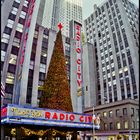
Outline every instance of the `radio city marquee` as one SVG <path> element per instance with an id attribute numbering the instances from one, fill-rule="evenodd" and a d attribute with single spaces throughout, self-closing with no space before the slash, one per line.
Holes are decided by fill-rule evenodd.
<path id="1" fill-rule="evenodd" d="M 42 125 L 55 126 L 61 126 L 74 127 L 85 128 L 89 128 L 91 129 L 93 127 L 93 120 L 92 115 L 78 113 L 59 111 L 61 110 L 55 110 L 36 108 L 37 109 L 27 108 L 15 105 L 8 105 L 7 107 L 2 109 L 1 112 L 1 118 L 3 119 L 2 124 L 5 120 L 8 123 L 15 123 L 34 124 Z M 98 124 L 94 124 L 95 125 L 100 125 Z M 97 122 L 96 120 L 95 122 Z"/>

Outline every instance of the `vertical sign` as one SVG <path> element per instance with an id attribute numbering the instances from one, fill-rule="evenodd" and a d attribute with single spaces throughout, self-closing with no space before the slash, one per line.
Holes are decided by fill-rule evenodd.
<path id="1" fill-rule="evenodd" d="M 77 104 L 76 102 L 77 106 L 77 112 L 82 112 L 83 106 L 83 94 L 82 96 L 83 91 L 83 87 L 82 83 L 83 85 L 82 70 L 82 48 L 81 33 L 81 24 L 80 24 L 76 22 L 74 22 L 74 33 L 75 43 L 75 47 L 76 61 L 75 59 L 76 63 L 75 61 L 76 67 L 76 76 L 77 92 L 76 90 L 77 94 L 77 102 L 76 100 Z"/>
<path id="2" fill-rule="evenodd" d="M 83 74 L 82 61 L 82 52 L 83 54 L 82 47 L 82 38 L 81 34 L 82 30 L 82 25 L 79 23 L 73 20 L 71 20 L 70 23 L 70 35 L 71 41 L 73 45 L 70 49 L 71 49 L 70 55 L 71 57 L 71 63 L 70 67 L 71 71 L 71 78 L 70 76 L 71 82 L 71 87 L 70 85 L 71 93 L 72 103 L 74 112 L 79 112 L 80 114 L 83 110 L 83 106 L 84 102 L 83 97 L 84 99 L 83 92 L 83 79 L 82 72 Z"/>
<path id="3" fill-rule="evenodd" d="M 75 45 L 76 51 L 75 49 L 77 57 L 76 63 L 77 67 L 77 69 L 76 74 L 77 72 L 77 96 L 79 96 L 77 97 L 82 96 L 82 68 L 81 64 L 82 66 L 81 61 L 82 51 L 81 36 L 81 26 L 79 24 L 75 23 L 75 40 L 76 42 L 75 43 L 76 47 Z"/>
<path id="4" fill-rule="evenodd" d="M 32 15 L 35 2 L 35 0 L 31 0 L 31 5 L 30 5 L 28 13 L 29 13 L 29 16 L 26 23 L 25 28 L 25 34 L 23 38 L 23 45 L 22 52 L 22 56 L 20 60 L 20 64 L 22 67 L 24 60 L 25 53 L 27 38 L 28 40 L 28 34 L 30 26 Z"/>

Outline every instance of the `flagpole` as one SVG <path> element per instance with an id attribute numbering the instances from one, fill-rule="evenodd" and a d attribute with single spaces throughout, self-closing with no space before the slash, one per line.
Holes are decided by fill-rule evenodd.
<path id="1" fill-rule="evenodd" d="M 3 96 L 1 96 L 1 108 L 3 105 Z"/>
<path id="2" fill-rule="evenodd" d="M 95 133 L 94 124 L 94 104 L 93 106 L 93 140 L 94 140 Z"/>

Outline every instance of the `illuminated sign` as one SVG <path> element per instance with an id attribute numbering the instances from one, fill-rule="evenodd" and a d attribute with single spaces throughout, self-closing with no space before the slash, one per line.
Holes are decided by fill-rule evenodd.
<path id="1" fill-rule="evenodd" d="M 5 107 L 1 109 L 1 117 L 6 117 L 7 115 L 7 107 Z"/>
<path id="2" fill-rule="evenodd" d="M 81 52 L 82 54 L 81 47 L 81 26 L 79 24 L 75 23 L 75 38 L 76 42 L 75 43 L 76 47 L 77 61 L 76 59 L 77 69 L 77 96 L 81 96 L 82 94 L 82 79 L 81 72 L 82 74 L 81 61 Z"/>
<path id="3" fill-rule="evenodd" d="M 87 128 L 92 129 L 93 127 L 93 119 L 92 115 L 88 114 L 77 113 L 61 111 L 59 110 L 54 110 L 38 108 L 29 108 L 16 105 L 12 105 L 10 104 L 5 108 L 0 111 L 2 112 L 1 117 L 4 116 L 8 117 L 5 119 L 7 120 L 1 120 L 1 122 L 12 123 L 29 124 L 43 125 L 52 126 L 61 126 L 72 127 L 83 128 Z M 96 127 L 95 120 L 96 120 L 94 117 L 94 124 Z"/>
<path id="4" fill-rule="evenodd" d="M 25 34 L 23 38 L 23 44 L 22 55 L 20 61 L 20 65 L 22 65 L 24 61 L 25 50 L 26 48 L 26 43 L 28 38 L 28 34 L 30 26 L 30 24 L 32 16 L 34 6 L 35 0 L 31 0 L 30 4 L 31 2 L 31 4 L 28 11 L 29 15 L 28 19 L 25 26 Z"/>
<path id="5" fill-rule="evenodd" d="M 9 116 L 13 116 L 11 117 L 15 116 L 27 118 L 36 118 L 55 121 L 57 120 L 60 121 L 70 122 L 87 123 L 92 123 L 92 115 L 79 114 L 60 111 L 51 110 L 47 109 L 43 110 L 44 109 L 35 109 L 23 108 L 13 107 L 9 107 L 8 117 Z"/>

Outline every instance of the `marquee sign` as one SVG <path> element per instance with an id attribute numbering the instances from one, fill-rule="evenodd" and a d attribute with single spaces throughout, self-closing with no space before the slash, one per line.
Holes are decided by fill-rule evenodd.
<path id="1" fill-rule="evenodd" d="M 93 120 L 92 115 L 79 113 L 67 112 L 62 111 L 58 110 L 54 110 L 38 108 L 31 108 L 8 104 L 8 106 L 2 109 L 1 112 L 1 123 L 10 123 L 27 124 L 41 125 L 54 126 L 60 126 L 82 128 L 86 128 L 91 129 L 93 128 Z M 94 123 L 95 127 L 99 127 L 99 124 L 95 124 Z M 95 118 L 93 119 L 95 120 Z M 95 122 L 97 121 L 94 121 Z"/>

